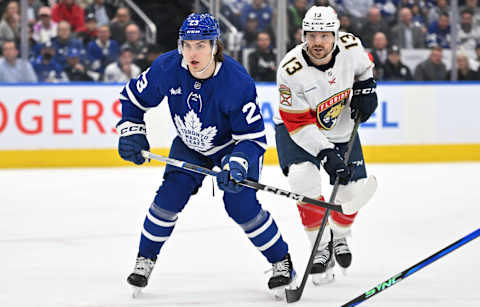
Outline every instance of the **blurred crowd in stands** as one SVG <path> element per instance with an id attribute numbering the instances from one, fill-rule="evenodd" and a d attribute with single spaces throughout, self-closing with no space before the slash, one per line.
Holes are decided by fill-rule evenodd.
<path id="1" fill-rule="evenodd" d="M 137 3 L 152 3 L 157 6 L 146 7 L 145 14 L 155 22 L 161 38 L 156 44 L 146 43 L 143 26 L 132 17 L 132 11 L 120 0 L 28 0 L 28 21 L 29 53 L 27 62 L 19 59 L 20 27 L 20 12 L 19 1 L 0 1 L 0 82 L 62 82 L 77 81 L 124 82 L 139 75 L 144 70 L 149 67 L 155 58 L 170 48 L 177 41 L 176 33 L 181 21 L 193 10 L 193 1 L 133 1 Z M 451 11 L 448 0 L 288 0 L 287 17 L 288 40 L 285 44 L 289 50 L 301 42 L 301 32 L 302 20 L 307 10 L 313 5 L 330 5 L 338 11 L 342 31 L 353 33 L 360 38 L 375 64 L 375 77 L 380 80 L 411 81 L 435 81 L 450 80 L 450 72 L 446 67 L 444 54 L 451 48 L 451 27 L 457 27 L 458 32 L 456 65 L 458 80 L 480 80 L 480 8 L 477 0 L 459 0 L 458 23 L 451 24 Z M 276 74 L 275 32 L 277 13 L 275 0 L 222 0 L 220 11 L 241 34 L 241 51 L 235 54 L 238 60 L 243 63 L 256 81 L 275 82 Z M 402 53 L 424 49 L 426 57 L 412 67 L 402 62 Z M 184 7 L 182 12 L 171 13 L 169 6 Z M 177 19 L 173 22 L 164 19 L 168 17 Z M 223 33 L 228 31 L 221 22 Z M 166 39 L 162 33 L 172 36 Z"/>

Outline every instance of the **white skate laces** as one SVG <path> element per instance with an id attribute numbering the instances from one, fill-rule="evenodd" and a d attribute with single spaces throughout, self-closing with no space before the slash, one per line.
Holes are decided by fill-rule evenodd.
<path id="1" fill-rule="evenodd" d="M 155 262 L 152 260 L 148 258 L 141 257 L 137 257 L 133 273 L 139 275 L 144 276 L 148 279 L 153 269 Z"/>
<path id="2" fill-rule="evenodd" d="M 350 253 L 350 251 L 346 242 L 346 239 L 344 238 L 340 238 L 338 239 L 334 239 L 333 242 L 333 246 L 335 254 L 337 255 Z"/>
<path id="3" fill-rule="evenodd" d="M 273 270 L 272 277 L 280 276 L 284 276 L 288 278 L 290 278 L 290 268 L 289 259 L 284 259 L 280 261 L 272 264 L 272 270 L 271 268 L 272 272 Z M 270 271 L 269 269 L 267 272 Z"/>
<path id="4" fill-rule="evenodd" d="M 314 259 L 314 263 L 320 263 L 325 264 L 329 261 L 330 257 L 330 252 L 328 248 L 324 248 L 324 249 L 317 251 L 317 252 Z"/>

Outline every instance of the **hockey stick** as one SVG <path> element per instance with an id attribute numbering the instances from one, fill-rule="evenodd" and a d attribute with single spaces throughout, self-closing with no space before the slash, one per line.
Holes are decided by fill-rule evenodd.
<path id="1" fill-rule="evenodd" d="M 362 294 L 348 302 L 341 306 L 343 307 L 350 306 L 356 306 L 382 291 L 399 282 L 404 279 L 428 265 L 442 257 L 467 243 L 480 236 L 480 228 L 475 231 L 453 243 L 441 250 L 427 258 L 403 271 L 401 273 L 397 274 Z"/>
<path id="2" fill-rule="evenodd" d="M 248 180 L 244 180 L 241 182 L 237 182 L 237 184 L 257 190 L 261 190 L 296 200 L 309 203 L 314 205 L 343 213 L 350 214 L 351 210 L 355 210 L 352 213 L 358 210 L 349 204 L 340 205 L 315 199 L 302 195 L 271 186 Z M 156 154 L 142 150 L 142 156 L 147 159 L 152 159 L 164 162 L 171 165 L 184 169 L 205 175 L 213 176 L 215 177 L 220 173 L 197 165 Z"/>
<path id="3" fill-rule="evenodd" d="M 327 209 L 323 218 L 321 226 L 317 234 L 316 239 L 301 282 L 300 286 L 294 289 L 285 289 L 287 303 L 291 303 L 299 301 L 302 295 L 312 267 L 313 263 L 317 250 L 319 244 L 327 223 L 328 218 L 330 213 L 330 209 Z M 360 124 L 360 120 L 358 116 L 357 116 L 354 127 L 347 145 L 347 151 L 344 158 L 347 165 L 349 160 L 353 148 L 353 144 L 358 128 Z M 330 197 L 330 202 L 334 202 L 339 186 L 339 178 L 337 175 L 334 185 L 332 193 Z"/>

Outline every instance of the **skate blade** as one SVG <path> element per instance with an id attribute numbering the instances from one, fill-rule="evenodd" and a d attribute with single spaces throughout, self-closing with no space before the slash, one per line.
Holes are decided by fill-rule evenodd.
<path id="1" fill-rule="evenodd" d="M 133 290 L 132 294 L 132 298 L 134 298 L 134 299 L 138 297 L 141 293 L 143 288 L 134 286 L 132 286 L 132 290 Z"/>
<path id="2" fill-rule="evenodd" d="M 341 268 L 341 273 L 342 271 L 343 276 L 347 276 L 348 274 L 348 268 Z"/>
<path id="3" fill-rule="evenodd" d="M 333 270 L 326 271 L 328 272 L 317 274 L 311 274 L 312 279 L 312 283 L 316 286 L 318 286 L 328 284 L 334 282 L 335 278 L 335 274 L 331 271 Z"/>
<path id="4" fill-rule="evenodd" d="M 285 300 L 286 298 L 285 293 L 285 289 L 295 289 L 299 286 L 297 284 L 296 275 L 293 280 L 287 285 L 274 288 L 275 289 L 270 289 L 275 300 L 279 301 L 281 300 Z"/>

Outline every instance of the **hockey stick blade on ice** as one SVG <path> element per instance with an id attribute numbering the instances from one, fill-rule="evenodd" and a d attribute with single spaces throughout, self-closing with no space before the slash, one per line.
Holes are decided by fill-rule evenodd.
<path id="1" fill-rule="evenodd" d="M 356 207 L 357 203 L 333 204 L 335 203 L 322 201 L 278 188 L 249 180 L 245 180 L 236 183 L 249 188 L 264 191 L 296 200 L 312 204 L 321 207 L 347 214 L 351 214 L 361 209 Z M 149 152 L 142 150 L 142 156 L 147 159 L 151 159 L 159 161 L 184 169 L 205 175 L 216 177 L 219 172 L 193 164 Z M 365 205 L 360 203 L 361 206 Z"/>
<path id="2" fill-rule="evenodd" d="M 285 291 L 286 299 L 287 303 L 292 303 L 296 302 L 300 300 L 313 265 L 313 263 L 321 238 L 325 229 L 330 212 L 330 209 L 326 209 L 320 228 L 317 233 L 316 239 L 313 246 L 305 271 L 300 284 L 297 288 L 291 289 L 286 288 Z M 349 160 L 353 147 L 353 143 L 355 139 L 360 122 L 358 116 L 356 117 L 354 127 L 347 145 L 347 151 L 344 157 L 346 163 L 348 164 Z M 330 202 L 334 202 L 336 197 L 337 192 L 339 187 L 339 177 L 337 176 L 335 180 L 334 186 L 330 198 Z M 375 190 L 376 188 L 376 180 L 375 182 Z M 364 201 L 363 205 L 367 203 Z"/>
<path id="3" fill-rule="evenodd" d="M 430 264 L 467 243 L 480 236 L 480 228 L 475 231 L 462 238 L 446 247 L 434 254 L 414 265 L 405 270 L 398 274 L 397 274 L 365 292 L 357 297 L 342 305 L 342 307 L 349 307 L 358 305 L 363 302 L 384 290 L 390 288 L 390 287 Z"/>

